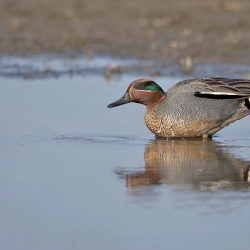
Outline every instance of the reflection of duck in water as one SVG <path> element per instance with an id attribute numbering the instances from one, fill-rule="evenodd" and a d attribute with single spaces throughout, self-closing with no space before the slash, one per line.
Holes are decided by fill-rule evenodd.
<path id="1" fill-rule="evenodd" d="M 202 188 L 219 186 L 236 187 L 241 184 L 248 185 L 250 163 L 235 157 L 227 151 L 227 149 L 219 144 L 211 140 L 158 140 L 156 139 L 147 144 L 145 148 L 144 158 L 145 164 L 145 171 L 138 173 L 129 173 L 125 176 L 128 187 L 134 187 L 158 184 L 163 182 L 167 184 L 197 184 L 197 187 Z"/>
<path id="2" fill-rule="evenodd" d="M 232 123 L 250 114 L 250 80 L 241 80 L 221 78 L 202 78 L 182 81 L 173 86 L 165 93 L 161 87 L 153 81 L 149 79 L 139 79 L 132 82 L 125 93 L 122 98 L 108 105 L 109 108 L 115 107 L 121 105 L 131 102 L 140 103 L 146 105 L 145 122 L 149 130 L 157 136 L 162 137 L 210 137 L 217 132 Z"/>

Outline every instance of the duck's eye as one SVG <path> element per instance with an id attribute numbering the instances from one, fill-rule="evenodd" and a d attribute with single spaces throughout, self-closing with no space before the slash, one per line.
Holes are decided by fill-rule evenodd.
<path id="1" fill-rule="evenodd" d="M 162 88 L 157 84 L 153 81 L 147 81 L 143 82 L 139 82 L 134 85 L 134 88 L 140 90 L 154 90 L 160 92 L 161 94 L 165 94 Z"/>

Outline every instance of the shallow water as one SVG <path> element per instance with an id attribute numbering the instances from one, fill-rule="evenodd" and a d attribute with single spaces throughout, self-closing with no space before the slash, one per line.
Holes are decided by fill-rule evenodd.
<path id="1" fill-rule="evenodd" d="M 0 132 L 0 188 L 1 204 L 0 243 L 1 249 L 54 249 L 167 249 L 242 249 L 248 246 L 248 221 L 250 214 L 250 194 L 248 173 L 250 164 L 250 135 L 249 131 L 250 117 L 244 118 L 221 131 L 211 140 L 156 140 L 144 125 L 143 117 L 145 109 L 142 105 L 130 104 L 107 110 L 106 105 L 122 96 L 128 85 L 135 77 L 124 75 L 115 82 L 107 82 L 102 76 L 92 76 L 39 80 L 25 80 L 5 78 L 0 78 L 0 115 L 1 119 Z M 165 78 L 156 78 L 157 82 L 165 89 L 181 79 Z"/>

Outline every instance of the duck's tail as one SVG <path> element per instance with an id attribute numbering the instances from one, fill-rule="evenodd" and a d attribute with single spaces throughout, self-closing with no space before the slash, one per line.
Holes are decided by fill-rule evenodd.
<path id="1" fill-rule="evenodd" d="M 245 106 L 250 110 L 250 97 L 246 99 L 245 102 Z"/>

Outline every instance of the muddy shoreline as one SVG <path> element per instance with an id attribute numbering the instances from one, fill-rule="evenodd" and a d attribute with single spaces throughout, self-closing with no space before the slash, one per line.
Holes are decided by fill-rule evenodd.
<path id="1" fill-rule="evenodd" d="M 176 77 L 186 79 L 186 78 L 201 77 L 221 77 L 250 78 L 249 70 L 249 66 L 244 64 L 240 64 L 204 63 L 193 63 L 191 68 L 187 71 L 179 62 L 156 59 L 149 60 L 127 57 L 95 56 L 89 58 L 81 54 L 80 55 L 60 53 L 44 53 L 42 54 L 36 54 L 22 55 L 18 54 L 10 55 L 2 55 L 0 58 L 0 77 L 11 78 L 39 79 L 48 78 L 57 78 L 65 76 L 71 77 L 76 76 L 99 75 L 104 77 L 108 81 L 117 81 L 124 75 L 133 75 L 136 77 L 143 77 L 148 76 L 152 78 L 163 77 Z"/>
<path id="2" fill-rule="evenodd" d="M 142 60 L 156 60 L 165 63 L 167 67 L 173 67 L 174 71 L 195 74 L 200 63 L 216 64 L 215 70 L 218 64 L 242 64 L 246 66 L 250 64 L 250 28 L 250 4 L 249 0 L 229 1 L 207 1 L 183 0 L 175 1 L 156 0 L 153 5 L 150 0 L 126 1 L 103 0 L 89 1 L 73 0 L 69 2 L 65 0 L 25 0 L 21 1 L 15 0 L 0 0 L 0 27 L 1 31 L 0 44 L 0 55 L 11 55 L 26 56 L 41 54 L 63 55 L 67 58 L 78 56 L 90 58 L 96 55 L 107 55 L 122 58 L 138 58 Z M 244 69 L 243 75 L 250 71 Z"/>

